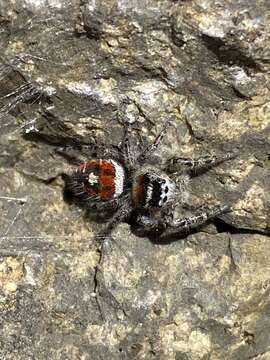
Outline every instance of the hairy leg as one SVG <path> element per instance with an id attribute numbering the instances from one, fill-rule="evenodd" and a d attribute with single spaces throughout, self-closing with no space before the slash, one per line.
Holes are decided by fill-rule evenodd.
<path id="1" fill-rule="evenodd" d="M 128 194 L 119 200 L 118 204 L 118 208 L 114 215 L 113 215 L 107 223 L 104 229 L 99 233 L 97 237 L 98 239 L 101 243 L 108 237 L 109 237 L 114 228 L 120 223 L 128 219 L 132 211 L 131 201 L 130 194 Z"/>
<path id="2" fill-rule="evenodd" d="M 121 140 L 121 145 L 120 149 L 122 153 L 124 158 L 125 166 L 128 169 L 132 169 L 134 168 L 135 160 L 135 154 L 133 150 L 132 152 L 132 147 L 130 141 L 129 128 L 131 128 L 127 125 L 125 125 L 125 129 L 122 141 Z"/>
<path id="3" fill-rule="evenodd" d="M 136 227 L 137 225 L 140 229 L 141 230 L 146 233 L 153 232 L 159 232 L 161 223 L 160 223 L 158 219 L 152 216 L 147 212 L 139 212 L 139 213 L 135 215 L 135 219 Z"/>
<path id="4" fill-rule="evenodd" d="M 194 229 L 195 229 L 204 224 L 209 220 L 214 218 L 222 214 L 226 213 L 230 211 L 230 207 L 227 205 L 218 205 L 207 208 L 203 207 L 194 215 L 187 217 L 174 220 L 172 219 L 168 221 L 166 230 L 162 233 L 161 237 L 163 238 L 175 235 L 180 233 L 187 233 Z"/>
<path id="5" fill-rule="evenodd" d="M 82 149 L 77 146 L 72 146 L 68 145 L 68 146 L 56 148 L 54 151 L 58 154 L 62 156 L 64 158 L 72 165 L 77 166 L 84 162 L 82 158 L 85 154 L 86 153 L 81 151 L 81 150 Z M 91 152 L 89 147 L 89 153 L 94 152 L 94 150 L 93 148 Z"/>
<path id="6" fill-rule="evenodd" d="M 160 238 L 167 238 L 180 234 L 186 234 L 207 222 L 209 220 L 229 211 L 230 211 L 230 207 L 226 205 L 218 205 L 208 208 L 204 207 L 198 211 L 193 215 L 186 217 L 174 220 L 172 212 L 168 209 L 162 214 L 162 218 L 158 219 L 150 216 L 150 214 L 142 213 L 138 214 L 136 218 L 137 224 L 146 232 L 155 232 L 160 233 Z"/>
<path id="7" fill-rule="evenodd" d="M 161 143 L 165 135 L 170 124 L 168 123 L 167 123 L 160 132 L 155 139 L 153 143 L 152 143 L 143 150 L 143 151 L 138 157 L 136 161 L 141 165 L 145 163 L 148 159 L 158 147 Z"/>
<path id="8" fill-rule="evenodd" d="M 172 173 L 175 172 L 189 172 L 195 174 L 202 171 L 218 165 L 228 160 L 235 158 L 237 155 L 233 153 L 226 153 L 220 156 L 214 155 L 207 155 L 201 156 L 197 158 L 187 158 L 183 157 L 173 158 L 168 161 L 167 171 Z"/>
<path id="9" fill-rule="evenodd" d="M 93 142 L 93 144 L 86 145 L 84 144 L 78 144 L 63 146 L 65 147 L 61 146 L 55 149 L 55 152 L 63 157 L 71 164 L 77 166 L 89 160 L 94 158 L 107 159 L 113 159 L 121 163 L 123 159 L 122 151 L 115 146 L 106 147 L 103 143 L 97 143 Z"/>

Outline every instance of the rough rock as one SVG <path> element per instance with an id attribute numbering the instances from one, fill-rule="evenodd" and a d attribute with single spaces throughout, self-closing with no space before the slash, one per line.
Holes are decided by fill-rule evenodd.
<path id="1" fill-rule="evenodd" d="M 191 0 L 104 0 L 37 0 L 0 0 L 0 182 L 1 186 L 0 203 L 0 359 L 7 359 L 212 359 L 250 359 L 265 360 L 269 358 L 270 326 L 269 316 L 270 196 L 270 86 L 270 4 L 268 0 Z M 168 120 L 172 124 L 159 151 L 151 161 L 157 165 L 174 155 L 186 156 L 233 151 L 239 156 L 191 180 L 189 201 L 194 208 L 206 204 L 227 203 L 232 205 L 232 211 L 194 232 L 165 243 L 137 235 L 130 224 L 122 223 L 113 232 L 113 241 L 106 243 L 102 253 L 95 236 L 103 224 L 92 220 L 85 211 L 66 200 L 63 177 L 74 167 L 59 150 L 80 143 L 89 147 L 94 141 L 116 146 L 122 138 L 125 123 L 130 125 L 132 142 L 149 143 Z M 185 215 L 180 207 L 175 210 L 181 216 Z"/>

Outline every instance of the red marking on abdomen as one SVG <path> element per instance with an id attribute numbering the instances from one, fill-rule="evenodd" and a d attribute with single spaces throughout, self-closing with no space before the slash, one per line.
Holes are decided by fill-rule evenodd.
<path id="1" fill-rule="evenodd" d="M 91 196 L 99 197 L 103 201 L 109 200 L 114 197 L 115 191 L 115 172 L 116 174 L 115 168 L 112 162 L 105 160 L 100 159 L 98 160 L 91 160 L 85 163 L 80 165 L 78 169 L 80 172 L 84 173 L 88 176 L 84 183 L 84 190 Z M 91 179 L 91 175 L 96 176 L 97 178 L 97 182 L 96 184 L 89 182 L 89 175 Z"/>

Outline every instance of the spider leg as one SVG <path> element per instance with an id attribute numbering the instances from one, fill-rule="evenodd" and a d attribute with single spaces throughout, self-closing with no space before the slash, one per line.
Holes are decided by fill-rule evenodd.
<path id="1" fill-rule="evenodd" d="M 171 173 L 176 172 L 186 172 L 195 174 L 208 169 L 212 167 L 216 166 L 228 160 L 235 158 L 238 155 L 234 153 L 226 153 L 220 156 L 214 155 L 206 155 L 195 158 L 191 158 L 181 157 L 173 158 L 168 161 L 167 171 Z"/>
<path id="2" fill-rule="evenodd" d="M 118 148 L 113 146 L 107 147 L 102 143 L 92 142 L 94 143 L 89 145 L 76 143 L 73 145 L 61 146 L 55 149 L 55 152 L 65 158 L 70 164 L 74 165 L 78 165 L 83 163 L 91 158 L 112 158 L 121 162 L 122 158 L 121 152 Z M 78 154 L 80 155 L 78 158 Z"/>
<path id="3" fill-rule="evenodd" d="M 130 215 L 132 211 L 132 209 L 130 195 L 128 194 L 119 200 L 118 205 L 118 209 L 116 212 L 107 223 L 105 229 L 104 229 L 98 234 L 97 239 L 102 243 L 110 234 L 117 225 L 127 219 Z"/>
<path id="4" fill-rule="evenodd" d="M 120 148 L 122 153 L 124 157 L 124 161 L 127 168 L 133 168 L 134 166 L 135 161 L 134 152 L 132 152 L 132 149 L 130 141 L 129 130 L 130 126 L 126 125 L 122 141 L 121 142 L 121 146 Z"/>
<path id="5" fill-rule="evenodd" d="M 145 163 L 152 154 L 158 147 L 161 143 L 165 135 L 170 124 L 168 123 L 166 123 L 162 130 L 160 132 L 155 139 L 153 143 L 152 143 L 144 149 L 142 153 L 139 155 L 136 161 L 141 165 Z"/>
<path id="6" fill-rule="evenodd" d="M 175 235 L 181 233 L 187 233 L 196 228 L 206 223 L 207 221 L 220 215 L 226 213 L 230 211 L 230 207 L 227 205 L 218 205 L 208 208 L 203 208 L 199 211 L 195 215 L 174 220 L 168 221 L 166 230 L 162 233 L 161 237 L 163 238 Z M 166 217 L 165 220 L 166 222 Z"/>
<path id="7" fill-rule="evenodd" d="M 136 216 L 135 219 L 136 225 L 140 227 L 143 231 L 148 232 L 154 232 L 159 230 L 160 228 L 160 222 L 154 217 L 150 216 L 150 214 L 148 213 L 139 212 Z"/>
<path id="8" fill-rule="evenodd" d="M 155 233 L 153 232 L 160 233 L 160 239 L 168 238 L 180 234 L 188 234 L 192 230 L 197 228 L 205 223 L 209 220 L 229 211 L 230 211 L 230 207 L 226 205 L 217 205 L 210 208 L 206 208 L 204 207 L 200 210 L 194 215 L 174 220 L 173 215 L 171 209 L 167 209 L 162 213 L 162 217 L 158 218 L 153 217 L 148 213 L 142 213 L 137 214 L 136 219 L 136 224 L 146 232 Z"/>
<path id="9" fill-rule="evenodd" d="M 68 146 L 57 148 L 54 150 L 55 152 L 63 157 L 72 165 L 78 166 L 80 164 L 84 162 L 81 156 L 82 155 L 87 155 L 85 154 L 87 153 L 77 146 L 72 146 L 68 145 Z M 88 156 L 88 158 L 90 153 L 91 155 L 91 152 L 94 152 L 94 149 L 89 146 Z M 78 154 L 79 152 L 80 156 L 79 158 Z"/>

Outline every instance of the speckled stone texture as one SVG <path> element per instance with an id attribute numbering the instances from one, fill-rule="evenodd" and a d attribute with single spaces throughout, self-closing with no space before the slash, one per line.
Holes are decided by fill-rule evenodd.
<path id="1" fill-rule="evenodd" d="M 270 81 L 270 4 L 268 0 L 20 0 L 0 0 L 0 242 L 0 359 L 24 359 L 68 359 L 97 360 L 101 359 L 220 360 L 270 359 L 270 194 Z M 75 137 L 88 146 L 94 138 L 107 144 L 118 144 L 122 136 L 124 123 L 131 124 L 131 141 L 146 143 L 152 140 L 168 120 L 172 123 L 161 147 L 151 160 L 158 165 L 171 156 L 191 156 L 228 151 L 237 151 L 239 156 L 191 180 L 189 203 L 196 207 L 204 204 L 229 203 L 234 207 L 232 212 L 207 224 L 197 232 L 166 243 L 154 242 L 135 233 L 130 224 L 122 223 L 113 231 L 114 242 L 106 243 L 102 257 L 95 236 L 104 224 L 95 221 L 83 210 L 65 199 L 63 176 L 74 168 L 59 151 L 60 146 L 72 145 Z M 179 198 L 179 206 L 174 210 L 178 216 L 185 216 Z"/>

